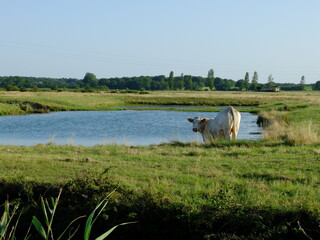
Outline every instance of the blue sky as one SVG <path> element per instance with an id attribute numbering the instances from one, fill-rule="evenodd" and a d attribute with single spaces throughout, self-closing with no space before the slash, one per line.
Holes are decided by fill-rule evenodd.
<path id="1" fill-rule="evenodd" d="M 251 79 L 254 71 L 258 71 L 259 81 L 264 84 L 271 73 L 275 82 L 283 82 L 299 83 L 303 74 L 307 83 L 314 83 L 320 79 L 320 0 L 314 0 L 164 0 L 150 1 L 144 0 L 57 0 L 53 1 L 37 0 L 0 0 L 0 76 L 72 77 L 82 79 L 86 72 L 92 72 L 99 78 L 150 75 L 168 75 L 171 70 L 177 76 L 182 73 L 188 75 L 206 76 L 209 69 L 214 69 L 216 77 L 238 80 L 244 77 L 248 71 Z"/>

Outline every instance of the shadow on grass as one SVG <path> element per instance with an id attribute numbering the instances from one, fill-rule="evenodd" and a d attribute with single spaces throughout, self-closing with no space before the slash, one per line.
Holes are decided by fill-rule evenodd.
<path id="1" fill-rule="evenodd" d="M 264 147 L 262 146 L 269 147 L 274 147 L 282 145 L 286 145 L 284 142 L 280 141 L 274 141 L 254 140 L 232 140 L 218 139 L 214 139 L 213 141 L 209 143 L 190 142 L 184 143 L 186 142 L 174 141 L 169 142 L 171 143 L 166 143 L 160 144 L 160 146 L 164 146 L 183 147 L 197 147 L 195 146 L 206 148 L 211 148 L 213 147 L 218 148 L 239 147 Z"/>
<path id="2" fill-rule="evenodd" d="M 98 236 L 106 229 L 119 223 L 130 221 L 139 221 L 139 223 L 115 231 L 108 239 L 131 239 L 147 240 L 151 239 L 158 240 L 166 239 L 171 240 L 202 239 L 213 240 L 217 239 L 236 240 L 253 239 L 257 240 L 278 239 L 308 239 L 305 233 L 313 239 L 320 239 L 320 233 L 319 225 L 320 218 L 316 211 L 312 213 L 304 210 L 288 211 L 276 209 L 259 209 L 247 207 L 236 201 L 223 189 L 214 195 L 202 196 L 204 201 L 201 206 L 193 206 L 172 201 L 162 193 L 153 193 L 147 190 L 142 192 L 134 192 L 119 188 L 95 224 L 95 232 L 91 235 Z M 86 176 L 72 181 L 63 186 L 63 191 L 56 216 L 54 225 L 58 233 L 71 220 L 81 215 L 88 215 L 99 200 L 116 187 L 108 177 L 93 175 Z M 56 196 L 61 186 L 53 186 L 49 184 L 42 184 L 31 182 L 12 181 L 0 180 L 0 195 L 2 203 L 8 199 L 12 202 L 20 202 L 22 214 L 17 231 L 17 236 L 23 236 L 30 224 L 32 215 L 41 216 L 41 209 L 39 209 L 39 200 L 41 195 L 47 198 Z M 75 239 L 82 239 L 81 234 Z M 303 227 L 303 232 L 299 227 Z"/>
<path id="3" fill-rule="evenodd" d="M 240 177 L 248 179 L 260 180 L 269 181 L 267 182 L 278 181 L 290 181 L 292 180 L 288 177 L 284 176 L 277 176 L 270 174 L 263 174 L 253 173 L 250 173 L 246 174 L 240 175 Z"/>

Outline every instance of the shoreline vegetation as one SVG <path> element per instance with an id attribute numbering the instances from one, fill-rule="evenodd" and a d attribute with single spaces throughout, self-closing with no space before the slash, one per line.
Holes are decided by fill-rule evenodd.
<path id="1" fill-rule="evenodd" d="M 256 141 L 242 140 L 233 141 L 217 140 L 209 144 L 173 142 L 169 144 L 136 147 L 132 146 L 102 145 L 87 147 L 67 145 L 43 144 L 29 147 L 23 146 L 0 146 L 0 203 L 10 202 L 12 208 L 18 204 L 21 215 L 16 231 L 16 236 L 25 236 L 33 216 L 41 217 L 40 199 L 54 197 L 63 189 L 52 230 L 60 233 L 72 220 L 82 215 L 89 215 L 93 208 L 113 190 L 117 189 L 95 224 L 92 236 L 98 236 L 113 226 L 126 222 L 138 221 L 137 223 L 120 227 L 110 235 L 110 239 L 213 239 L 235 240 L 256 239 L 260 240 L 275 239 L 320 239 L 320 149 L 319 145 L 320 123 L 320 92 L 279 92 L 275 93 L 237 92 L 213 92 L 159 91 L 146 94 L 123 93 L 23 92 L 0 92 L 0 115 L 30 114 L 35 112 L 113 110 L 119 106 L 142 105 L 178 105 L 201 106 L 210 106 L 209 111 L 219 111 L 218 106 L 239 106 L 245 111 L 259 114 L 258 122 L 264 126 L 263 140 Z M 31 228 L 29 234 L 36 240 L 36 230 Z M 0 219 L 4 210 L 1 204 Z M 81 240 L 81 235 L 74 237 Z"/>

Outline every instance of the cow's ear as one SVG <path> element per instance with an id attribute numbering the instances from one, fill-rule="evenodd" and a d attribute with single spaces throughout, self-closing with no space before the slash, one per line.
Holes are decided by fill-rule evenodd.
<path id="1" fill-rule="evenodd" d="M 208 119 L 205 118 L 201 119 L 201 121 L 202 123 L 208 121 L 206 120 Z"/>
<path id="2" fill-rule="evenodd" d="M 193 122 L 193 119 L 192 118 L 188 118 L 189 123 L 190 122 Z"/>

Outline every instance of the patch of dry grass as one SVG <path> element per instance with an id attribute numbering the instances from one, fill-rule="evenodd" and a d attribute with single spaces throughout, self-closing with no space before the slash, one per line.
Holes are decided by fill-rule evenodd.
<path id="1" fill-rule="evenodd" d="M 319 130 L 317 125 L 311 120 L 306 120 L 303 122 L 298 126 L 290 126 L 288 130 L 287 136 L 287 140 L 289 143 L 298 144 L 315 144 L 319 143 Z"/>
<path id="2" fill-rule="evenodd" d="M 300 144 L 314 144 L 319 143 L 319 125 L 315 123 L 311 120 L 305 120 L 299 124 L 289 125 L 286 120 L 286 116 L 284 112 L 274 111 L 270 111 L 268 112 L 262 112 L 260 116 L 264 118 L 264 126 L 265 128 L 263 132 L 263 138 L 267 140 L 282 140 L 288 143 L 293 145 Z"/>
<path id="3" fill-rule="evenodd" d="M 284 127 L 288 125 L 287 116 L 286 117 L 286 112 L 281 112 L 276 110 L 273 110 L 269 111 L 261 111 L 259 114 L 258 120 L 258 124 L 259 124 L 266 129 L 269 128 L 270 128 L 271 131 L 271 126 L 274 125 L 274 127 L 279 128 L 282 126 Z"/>

